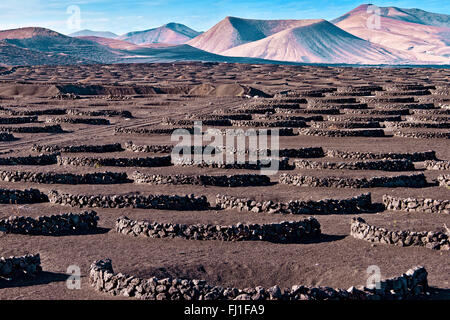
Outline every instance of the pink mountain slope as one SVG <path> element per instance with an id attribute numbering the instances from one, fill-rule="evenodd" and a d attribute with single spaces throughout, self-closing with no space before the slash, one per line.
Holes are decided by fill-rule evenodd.
<path id="1" fill-rule="evenodd" d="M 245 19 L 233 17 L 227 17 L 221 21 L 206 32 L 186 43 L 192 46 L 206 51 L 219 54 L 231 48 L 244 44 L 262 39 L 287 29 L 294 27 L 299 27 L 319 20 L 261 20 Z"/>
<path id="2" fill-rule="evenodd" d="M 393 64 L 412 63 L 413 57 L 408 54 L 395 50 L 388 50 L 380 46 L 351 35 L 325 20 L 309 21 L 309 24 L 284 30 L 263 39 L 238 46 L 220 53 L 227 56 L 240 56 L 285 61 L 316 63 L 338 63 L 361 64 Z"/>
<path id="3" fill-rule="evenodd" d="M 424 62 L 444 63 L 446 64 L 450 63 L 450 28 L 446 25 L 450 25 L 450 16 L 430 13 L 419 10 L 420 15 L 416 14 L 412 16 L 411 12 L 416 12 L 418 9 L 401 9 L 393 7 L 381 8 L 379 17 L 374 16 L 370 9 L 369 5 L 362 5 L 348 13 L 332 21 L 335 25 L 348 32 L 356 36 L 391 49 L 402 50 L 411 54 L 418 60 Z M 379 18 L 379 25 L 373 24 Z M 433 24 L 428 26 L 426 23 Z"/>

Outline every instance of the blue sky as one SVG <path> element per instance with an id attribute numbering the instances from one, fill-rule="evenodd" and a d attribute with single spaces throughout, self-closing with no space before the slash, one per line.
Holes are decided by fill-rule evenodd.
<path id="1" fill-rule="evenodd" d="M 341 1 L 319 0 L 310 1 L 302 0 L 210 0 L 81 0 L 77 1 L 63 0 L 0 0 L 0 29 L 7 29 L 28 26 L 37 26 L 49 28 L 66 34 L 77 31 L 78 25 L 81 29 L 106 30 L 121 34 L 131 31 L 143 30 L 159 26 L 169 22 L 178 22 L 200 31 L 205 31 L 226 16 L 234 16 L 246 18 L 273 19 L 313 19 L 322 18 L 330 20 L 343 14 L 363 3 L 362 1 L 346 0 Z M 405 8 L 417 8 L 438 13 L 450 14 L 450 0 L 415 0 L 385 1 L 381 0 L 370 2 L 379 6 L 395 6 Z M 80 11 L 80 20 L 69 19 L 77 16 L 77 7 Z M 80 21 L 79 26 L 75 21 Z"/>

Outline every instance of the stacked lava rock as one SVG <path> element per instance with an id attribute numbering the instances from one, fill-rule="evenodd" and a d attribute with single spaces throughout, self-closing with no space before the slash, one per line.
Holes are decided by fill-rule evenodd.
<path id="1" fill-rule="evenodd" d="M 292 200 L 286 203 L 280 202 L 275 202 L 271 200 L 262 201 L 258 201 L 246 198 L 240 198 L 224 195 L 216 195 L 216 204 L 218 208 L 225 209 L 232 209 L 240 211 L 250 211 L 256 213 L 264 213 L 299 214 L 345 214 L 357 212 L 367 212 L 373 209 L 371 198 L 371 194 L 367 193 L 348 199 L 325 199 L 317 201 L 309 200 L 304 201 L 300 200 Z"/>
<path id="2" fill-rule="evenodd" d="M 450 250 L 450 246 L 449 235 L 442 232 L 422 231 L 424 232 L 402 231 L 390 231 L 384 228 L 372 226 L 366 223 L 367 222 L 363 219 L 359 217 L 352 219 L 351 228 L 351 234 L 353 237 L 375 243 L 379 243 L 390 244 L 398 246 L 421 246 L 432 249 L 439 250 Z"/>
<path id="3" fill-rule="evenodd" d="M 116 231 L 123 234 L 135 236 L 140 236 L 154 238 L 173 238 L 177 237 L 192 240 L 210 240 L 233 241 L 267 241 L 281 243 L 298 243 L 307 240 L 316 238 L 321 235 L 320 224 L 316 219 L 311 217 L 301 221 L 294 221 L 260 225 L 258 224 L 244 224 L 240 223 L 232 226 L 210 225 L 201 224 L 189 225 L 170 223 L 152 223 L 145 221 L 135 221 L 131 220 L 126 217 L 121 217 L 116 222 Z"/>
<path id="4" fill-rule="evenodd" d="M 34 255 L 29 254 L 22 256 L 18 257 L 12 256 L 8 258 L 0 257 L 0 278 L 13 279 L 19 278 L 25 276 L 33 276 L 37 274 L 42 271 L 40 258 L 39 254 Z M 3 283 L 0 280 L 0 289 Z"/>
<path id="5" fill-rule="evenodd" d="M 131 194 L 123 195 L 83 195 L 59 194 L 57 191 L 51 190 L 48 195 L 50 202 L 58 204 L 76 207 L 123 208 L 159 209 L 164 210 L 206 210 L 210 208 L 210 204 L 205 196 L 186 195 L 182 196 L 176 195 L 149 195 L 147 196 Z"/>
<path id="6" fill-rule="evenodd" d="M 424 295 L 428 288 L 427 272 L 424 267 L 417 267 L 410 269 L 400 276 L 380 281 L 379 289 L 363 287 L 359 288 L 352 287 L 347 290 L 324 287 L 311 287 L 300 285 L 295 285 L 290 288 L 281 288 L 277 285 L 266 289 L 260 286 L 241 289 L 209 285 L 203 280 L 194 280 L 175 278 L 167 278 L 161 279 L 154 277 L 143 279 L 119 273 L 114 273 L 110 259 L 96 261 L 91 265 L 89 275 L 89 282 L 95 290 L 117 296 L 133 297 L 145 300 L 266 300 L 392 300 L 401 300 L 413 297 L 420 297 Z"/>
<path id="7" fill-rule="evenodd" d="M 84 234 L 97 230 L 97 222 L 99 219 L 95 211 L 86 211 L 80 214 L 68 213 L 59 215 L 45 216 L 41 216 L 35 219 L 31 217 L 17 216 L 12 216 L 6 219 L 0 220 L 0 231 L 7 233 L 17 234 L 54 236 L 74 234 Z"/>

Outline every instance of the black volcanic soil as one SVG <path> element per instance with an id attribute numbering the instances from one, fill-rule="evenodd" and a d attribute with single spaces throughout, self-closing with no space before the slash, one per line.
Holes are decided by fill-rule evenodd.
<path id="1" fill-rule="evenodd" d="M 163 222 L 229 224 L 240 222 L 270 223 L 279 221 L 304 219 L 306 216 L 289 216 L 227 211 L 182 211 L 127 209 L 94 209 L 100 217 L 98 234 L 58 237 L 2 235 L 0 239 L 0 257 L 18 256 L 27 253 L 40 253 L 44 274 L 36 279 L 10 283 L 9 287 L 0 289 L 0 299 L 119 299 L 94 291 L 88 283 L 89 265 L 96 259 L 111 258 L 115 271 L 143 277 L 176 277 L 204 279 L 213 284 L 243 288 L 260 285 L 265 286 L 319 285 L 343 288 L 366 284 L 367 266 L 379 265 L 384 278 L 400 275 L 413 266 L 422 265 L 427 269 L 433 298 L 450 299 L 450 277 L 449 252 L 417 247 L 406 248 L 379 244 L 375 245 L 349 236 L 351 218 L 358 214 L 316 216 L 325 235 L 320 242 L 307 244 L 278 244 L 266 242 L 232 242 L 134 238 L 114 232 L 114 220 L 123 215 L 133 219 Z M 234 96 L 236 91 L 200 96 L 188 95 L 189 90 L 199 84 L 237 84 L 257 89 L 271 95 L 286 91 L 299 91 L 374 85 L 386 88 L 393 85 L 415 85 L 434 86 L 429 96 L 411 96 L 406 89 L 398 89 L 407 97 L 414 97 L 415 103 L 432 103 L 441 111 L 450 105 L 449 69 L 406 69 L 307 67 L 256 65 L 182 63 L 167 64 L 22 67 L 0 70 L 0 112 L 2 117 L 13 117 L 4 110 L 24 111 L 75 108 L 85 111 L 96 111 L 108 109 L 131 111 L 133 118 L 98 116 L 110 120 L 111 125 L 61 124 L 66 133 L 13 133 L 18 140 L 0 143 L 0 157 L 39 155 L 31 150 L 33 145 L 68 145 L 120 143 L 124 146 L 127 140 L 139 145 L 172 144 L 170 135 L 115 134 L 115 127 L 138 128 L 169 128 L 161 123 L 162 118 L 183 119 L 195 114 L 205 115 L 239 108 L 271 99 Z M 61 192 L 93 194 L 121 194 L 138 191 L 144 194 L 187 194 L 206 195 L 213 204 L 216 194 L 284 201 L 302 199 L 345 198 L 371 191 L 374 202 L 380 202 L 383 194 L 450 200 L 450 190 L 444 187 L 347 189 L 300 187 L 276 184 L 280 173 L 300 173 L 316 176 L 368 177 L 401 174 L 424 173 L 430 182 L 448 171 L 425 171 L 421 163 L 415 163 L 417 169 L 413 172 L 394 172 L 354 170 L 301 170 L 281 171 L 270 178 L 275 185 L 264 187 L 230 188 L 177 185 L 155 186 L 131 183 L 114 185 L 56 185 L 18 182 L 0 182 L 0 188 L 17 189 L 36 188 L 42 191 L 57 190 Z M 280 148 L 321 147 L 327 149 L 367 152 L 414 152 L 435 150 L 439 159 L 450 160 L 450 144 L 448 139 L 422 139 L 391 137 L 376 138 L 350 137 L 336 138 L 298 135 L 290 137 L 280 137 Z M 227 174 L 260 173 L 254 170 L 234 170 L 188 167 L 131 168 L 127 167 L 21 166 L 0 166 L 0 171 L 66 172 L 79 173 L 110 171 L 131 173 L 136 171 L 159 174 Z M 386 212 L 360 214 L 368 223 L 396 230 L 434 231 L 450 225 L 449 214 L 433 214 Z M 109 95 L 81 95 L 75 100 L 66 99 L 54 89 L 63 84 L 129 87 L 138 92 L 139 87 L 158 87 L 155 94 Z M 0 204 L 0 218 L 15 215 L 37 216 L 68 212 L 80 212 L 84 209 L 46 203 L 25 205 Z M 82 273 L 82 290 L 69 290 L 66 286 L 67 268 L 72 265 L 80 266 Z M 125 151 L 103 154 L 81 153 L 62 155 L 94 157 L 143 157 L 156 155 Z M 39 123 L 20 125 L 1 125 L 7 127 L 44 126 L 46 119 L 57 117 L 96 118 L 87 116 L 53 115 L 38 115 Z M 368 108 L 400 107 L 411 108 L 410 103 L 369 103 Z M 342 98 L 325 93 L 323 98 L 303 96 L 310 105 L 327 98 Z M 316 161 L 349 161 L 337 158 L 320 158 Z M 449 132 L 449 129 L 423 129 L 428 132 Z M 340 114 L 345 114 L 343 104 L 339 103 Z M 348 91 L 347 97 L 361 98 Z M 303 114 L 300 109 L 288 115 Z"/>

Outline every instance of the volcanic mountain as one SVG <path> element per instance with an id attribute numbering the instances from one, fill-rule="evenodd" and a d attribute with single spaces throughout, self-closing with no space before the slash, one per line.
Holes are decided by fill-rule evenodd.
<path id="1" fill-rule="evenodd" d="M 118 37 L 118 35 L 108 31 L 94 31 L 86 29 L 85 30 L 81 30 L 77 32 L 69 34 L 69 36 L 74 37 L 100 37 L 105 38 L 114 39 Z"/>
<path id="2" fill-rule="evenodd" d="M 246 19 L 234 17 L 227 17 L 221 21 L 206 32 L 186 43 L 192 46 L 207 51 L 219 54 L 231 48 L 251 42 L 260 40 L 284 30 L 295 27 L 298 27 L 310 24 L 320 20 L 264 20 Z"/>
<path id="3" fill-rule="evenodd" d="M 202 61 L 252 63 L 276 63 L 278 62 L 251 58 L 237 58 L 218 55 L 211 53 L 186 45 L 149 44 L 145 45 L 137 45 L 120 40 L 97 37 L 69 37 L 45 28 L 23 28 L 19 29 L 0 31 L 0 65 L 55 65 L 97 63 L 169 62 L 178 61 Z"/>
<path id="4" fill-rule="evenodd" d="M 32 50 L 50 55 L 65 55 L 76 61 L 87 61 L 102 63 L 110 63 L 116 61 L 116 53 L 111 49 L 92 41 L 66 36 L 51 30 L 43 28 L 22 28 L 16 29 L 0 31 L 0 40 L 8 44 L 13 45 L 19 48 Z"/>
<path id="5" fill-rule="evenodd" d="M 387 50 L 380 46 L 371 43 L 348 33 L 342 30 L 325 20 L 314 20 L 305 25 L 287 29 L 260 40 L 241 45 L 222 52 L 223 55 L 230 56 L 241 56 L 284 61 L 315 63 L 336 63 L 359 64 L 401 64 L 413 58 L 407 54 L 394 50 Z"/>
<path id="6" fill-rule="evenodd" d="M 358 7 L 344 15 L 332 21 L 335 25 L 348 32 L 354 35 L 387 48 L 406 51 L 415 56 L 418 60 L 426 62 L 446 63 L 450 64 L 450 15 L 436 14 L 417 9 L 404 9 L 393 7 L 374 7 L 366 4 Z"/>
<path id="7" fill-rule="evenodd" d="M 418 9 L 409 9 L 394 7 L 379 7 L 369 4 L 362 4 L 356 8 L 340 17 L 330 21 L 335 24 L 340 22 L 353 16 L 368 13 L 375 13 L 375 10 L 379 11 L 375 14 L 378 14 L 382 17 L 384 17 L 406 22 L 426 25 L 430 26 L 445 27 L 450 28 L 450 15 L 433 13 Z"/>
<path id="8" fill-rule="evenodd" d="M 196 37 L 201 34 L 201 33 L 194 30 L 182 24 L 174 23 L 169 23 L 160 27 L 143 31 L 130 32 L 119 37 L 118 39 L 140 45 L 141 44 L 163 43 L 170 44 L 182 44 Z"/>

